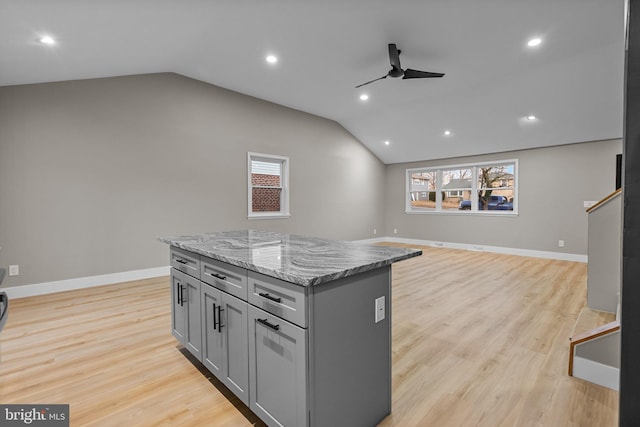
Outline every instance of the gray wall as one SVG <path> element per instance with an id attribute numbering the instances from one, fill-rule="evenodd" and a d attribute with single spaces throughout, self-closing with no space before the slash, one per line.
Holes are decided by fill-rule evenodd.
<path id="1" fill-rule="evenodd" d="M 7 278 L 3 285 L 14 286 L 168 265 L 168 248 L 155 240 L 157 236 L 247 228 L 266 229 L 350 240 L 371 237 L 372 228 L 383 230 L 385 166 L 337 123 L 173 74 L 145 75 L 0 88 L 0 265 L 20 264 L 21 276 Z M 291 219 L 247 220 L 246 158 L 247 150 L 290 157 Z"/>
<path id="2" fill-rule="evenodd" d="M 587 255 L 587 217 L 583 202 L 590 200 L 599 200 L 615 190 L 615 156 L 623 151 L 620 139 L 545 148 L 434 161 L 387 165 L 386 200 L 386 230 L 388 234 L 397 228 L 399 237 L 468 244 L 476 244 L 523 249 Z M 452 165 L 502 159 L 519 159 L 519 215 L 514 217 L 469 215 L 423 214 L 405 214 L 405 169 L 426 166 Z M 558 247 L 558 240 L 565 240 L 565 248 Z"/>

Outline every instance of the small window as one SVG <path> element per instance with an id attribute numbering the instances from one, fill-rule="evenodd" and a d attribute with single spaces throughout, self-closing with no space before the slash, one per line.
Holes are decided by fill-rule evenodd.
<path id="1" fill-rule="evenodd" d="M 285 157 L 254 153 L 248 153 L 248 218 L 281 218 L 289 216 L 288 166 L 289 160 Z"/>

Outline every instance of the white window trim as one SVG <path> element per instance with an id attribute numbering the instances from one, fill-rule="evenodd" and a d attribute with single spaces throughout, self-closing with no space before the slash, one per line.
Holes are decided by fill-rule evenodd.
<path id="1" fill-rule="evenodd" d="M 289 157 L 251 152 L 247 152 L 247 205 L 248 219 L 278 219 L 290 217 L 289 202 Z M 252 212 L 252 191 L 253 187 L 251 183 L 251 164 L 252 160 L 272 161 L 278 161 L 282 163 L 281 180 L 282 193 L 281 194 L 281 210 L 278 212 Z"/>
<path id="2" fill-rule="evenodd" d="M 518 159 L 502 159 L 498 160 L 463 164 L 443 165 L 405 169 L 405 214 L 458 215 L 507 216 L 518 216 L 519 192 L 519 168 Z M 442 188 L 442 175 L 441 171 L 446 169 L 471 168 L 493 165 L 507 164 L 508 163 L 514 163 L 514 178 L 515 182 L 513 188 L 514 194 L 513 211 L 483 210 L 477 210 L 478 206 L 477 198 L 471 198 L 472 206 L 471 211 L 446 210 L 442 210 L 441 198 Z M 421 209 L 412 207 L 410 198 L 411 178 L 412 173 L 437 170 L 436 185 L 436 207 L 432 209 L 427 208 Z M 478 189 L 478 174 L 474 171 L 472 179 L 472 188 Z"/>

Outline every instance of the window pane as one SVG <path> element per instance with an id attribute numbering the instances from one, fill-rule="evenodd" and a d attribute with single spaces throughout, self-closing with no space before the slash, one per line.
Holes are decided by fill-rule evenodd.
<path id="1" fill-rule="evenodd" d="M 503 164 L 505 165 L 486 166 L 478 167 L 478 183 L 479 189 L 508 188 L 514 188 L 514 164 Z"/>
<path id="2" fill-rule="evenodd" d="M 442 187 L 443 193 L 442 210 L 467 210 L 471 208 L 470 201 L 472 186 L 472 168 L 460 168 L 458 169 L 446 169 L 442 171 Z"/>
<path id="3" fill-rule="evenodd" d="M 281 199 L 282 189 L 278 188 L 252 188 L 252 212 L 279 212 L 281 209 Z"/>
<path id="4" fill-rule="evenodd" d="M 436 181 L 437 171 L 429 171 L 427 172 L 419 172 L 411 174 L 411 192 L 416 191 L 436 191 Z"/>
<path id="5" fill-rule="evenodd" d="M 436 201 L 437 171 L 425 171 L 421 172 L 416 172 L 411 174 L 410 194 L 411 200 L 411 206 L 417 208 L 425 208 L 434 209 L 436 206 Z"/>
<path id="6" fill-rule="evenodd" d="M 251 184 L 256 186 L 281 187 L 281 168 L 282 164 L 279 162 L 272 162 L 253 160 L 251 162 Z"/>
<path id="7" fill-rule="evenodd" d="M 436 207 L 436 191 L 419 192 L 411 192 L 410 197 L 411 195 L 411 206 L 418 208 L 428 208 L 432 209 Z"/>

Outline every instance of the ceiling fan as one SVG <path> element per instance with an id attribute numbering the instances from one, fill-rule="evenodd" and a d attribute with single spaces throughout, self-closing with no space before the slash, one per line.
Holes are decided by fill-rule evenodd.
<path id="1" fill-rule="evenodd" d="M 410 69 L 402 70 L 399 57 L 401 50 L 397 49 L 396 44 L 389 44 L 388 46 L 390 63 L 392 67 L 387 74 L 383 76 L 359 85 L 354 88 L 358 88 L 388 77 L 398 78 L 402 76 L 402 79 L 429 78 L 439 78 L 444 76 L 444 73 L 439 73 L 422 71 Z"/>

